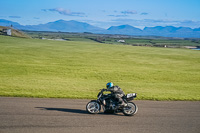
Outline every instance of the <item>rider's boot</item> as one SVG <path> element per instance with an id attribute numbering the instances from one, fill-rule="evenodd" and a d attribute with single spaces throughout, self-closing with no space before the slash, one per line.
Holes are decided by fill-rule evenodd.
<path id="1" fill-rule="evenodd" d="M 118 104 L 117 108 L 122 108 L 128 105 L 123 101 L 122 102 Z"/>

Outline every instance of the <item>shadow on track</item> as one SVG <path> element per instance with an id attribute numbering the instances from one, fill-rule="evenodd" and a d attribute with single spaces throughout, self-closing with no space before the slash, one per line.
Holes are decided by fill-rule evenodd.
<path id="1" fill-rule="evenodd" d="M 54 111 L 69 112 L 70 113 L 85 114 L 90 114 L 85 110 L 75 109 L 61 108 L 57 108 L 43 107 L 34 107 L 42 110 Z M 119 114 L 107 113 L 106 113 L 101 112 L 97 114 L 102 115 L 116 115 L 121 116 Z"/>
<path id="2" fill-rule="evenodd" d="M 84 110 L 76 109 L 60 108 L 55 108 L 41 107 L 36 107 L 34 108 L 38 108 L 42 110 L 56 111 L 67 112 L 73 113 L 84 114 L 88 114 L 88 112 Z"/>

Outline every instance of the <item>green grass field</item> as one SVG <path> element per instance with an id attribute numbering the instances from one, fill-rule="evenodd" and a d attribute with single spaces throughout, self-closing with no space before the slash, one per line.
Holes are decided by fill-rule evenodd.
<path id="1" fill-rule="evenodd" d="M 0 96 L 23 97 L 68 98 L 86 98 L 91 99 L 96 98 L 99 89 L 105 88 L 106 83 L 112 81 L 115 85 L 119 85 L 126 93 L 138 93 L 137 99 L 148 100 L 200 100 L 200 51 L 185 49 L 160 48 L 152 47 L 136 47 L 128 45 L 119 45 L 103 44 L 90 41 L 56 41 L 33 39 L 18 38 L 14 37 L 0 36 Z"/>

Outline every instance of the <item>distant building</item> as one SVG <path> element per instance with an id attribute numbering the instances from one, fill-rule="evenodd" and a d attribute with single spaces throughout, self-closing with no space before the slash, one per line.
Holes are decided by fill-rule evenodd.
<path id="1" fill-rule="evenodd" d="M 11 29 L 4 29 L 1 31 L 7 35 L 11 36 L 12 34 L 12 33 Z"/>
<path id="2" fill-rule="evenodd" d="M 117 40 L 117 42 L 125 43 L 125 40 Z"/>
<path id="3" fill-rule="evenodd" d="M 11 33 L 12 35 L 11 29 L 7 29 L 7 35 L 11 36 Z"/>

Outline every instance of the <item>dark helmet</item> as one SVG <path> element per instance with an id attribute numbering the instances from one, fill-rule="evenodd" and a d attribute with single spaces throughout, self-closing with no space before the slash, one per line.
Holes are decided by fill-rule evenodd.
<path id="1" fill-rule="evenodd" d="M 109 88 L 113 87 L 113 84 L 114 83 L 110 82 L 106 84 L 107 89 L 111 89 Z"/>

